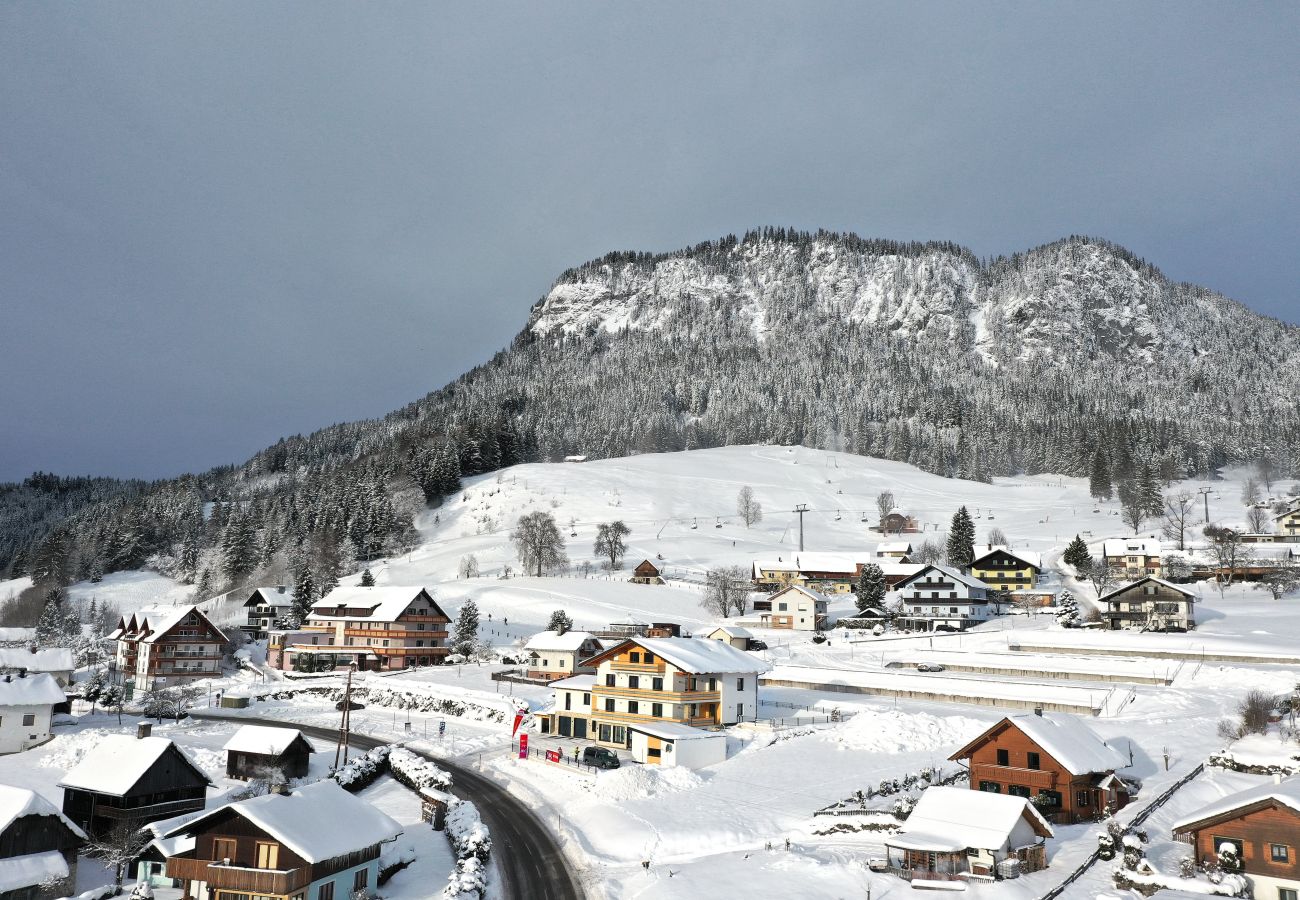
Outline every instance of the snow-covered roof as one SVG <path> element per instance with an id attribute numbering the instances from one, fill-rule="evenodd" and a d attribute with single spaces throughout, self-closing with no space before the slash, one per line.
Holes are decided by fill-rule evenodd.
<path id="1" fill-rule="evenodd" d="M 794 571 L 798 570 L 795 561 L 786 562 L 782 560 L 772 560 L 755 560 L 753 564 L 755 571 L 761 570 Z"/>
<path id="2" fill-rule="evenodd" d="M 703 638 L 634 638 L 634 642 L 686 672 L 697 674 L 746 673 L 756 674 L 768 671 L 769 665 L 754 655 L 738 649 L 725 642 Z"/>
<path id="3" fill-rule="evenodd" d="M 829 603 L 831 598 L 826 595 L 802 585 L 792 584 L 785 587 L 771 595 L 773 598 L 792 591 L 803 594 L 817 602 L 825 603 Z"/>
<path id="4" fill-rule="evenodd" d="M 543 631 L 531 637 L 525 645 L 524 650 L 574 651 L 581 649 L 584 644 L 595 639 L 592 634 L 584 631 L 567 631 L 562 634 L 558 634 L 554 631 Z"/>
<path id="5" fill-rule="evenodd" d="M 218 807 L 166 833 L 165 839 L 182 833 L 197 833 L 205 821 L 217 815 L 232 812 L 242 817 L 285 845 L 306 862 L 315 864 L 391 840 L 403 831 L 398 823 L 372 805 L 349 793 L 331 779 L 326 779 L 295 790 L 288 794 L 268 794 Z"/>
<path id="6" fill-rule="evenodd" d="M 7 643 L 24 643 L 29 642 L 35 639 L 35 628 L 27 627 L 5 627 L 0 629 L 0 642 Z"/>
<path id="7" fill-rule="evenodd" d="M 296 729 L 256 725 L 245 725 L 240 727 L 224 745 L 223 750 L 278 756 L 286 751 L 294 741 L 301 737 L 301 732 Z"/>
<path id="8" fill-rule="evenodd" d="M 876 560 L 876 565 L 880 568 L 883 574 L 887 576 L 895 576 L 904 578 L 908 578 L 920 572 L 925 566 L 925 564 L 892 562 L 886 559 Z"/>
<path id="9" fill-rule="evenodd" d="M 1051 827 L 1027 798 L 954 787 L 929 787 L 921 796 L 899 833 L 884 839 L 888 845 L 913 849 L 955 852 L 968 848 L 995 849 L 1004 846 L 1016 824 L 1022 819 L 1028 819 L 1038 834 L 1049 836 L 1053 834 Z"/>
<path id="10" fill-rule="evenodd" d="M 125 796 L 162 755 L 175 746 L 171 740 L 160 737 L 137 738 L 129 735 L 107 735 L 87 752 L 82 759 L 59 783 L 60 787 L 81 789 L 116 796 Z M 188 761 L 196 773 L 207 780 L 207 776 L 177 746 L 176 751 Z"/>
<path id="11" fill-rule="evenodd" d="M 1041 716 L 1033 713 L 1008 717 L 1012 723 L 1074 775 L 1105 772 L 1125 767 L 1129 764 L 1126 756 L 1118 750 L 1109 746 L 1080 718 L 1067 714 L 1045 712 Z"/>
<path id="12" fill-rule="evenodd" d="M 835 572 L 852 573 L 856 571 L 858 564 L 873 561 L 869 558 L 861 558 L 853 555 L 819 552 L 800 552 L 796 557 L 797 568 L 802 572 Z"/>
<path id="13" fill-rule="evenodd" d="M 69 872 L 67 864 L 60 851 L 48 851 L 0 859 L 0 892 L 10 892 L 26 887 L 40 885 L 48 882 L 68 878 Z"/>
<path id="14" fill-rule="evenodd" d="M 1277 783 L 1271 782 L 1227 796 L 1215 802 L 1202 807 L 1172 823 L 1171 828 L 1174 832 L 1184 831 L 1194 824 L 1227 815 L 1245 807 L 1261 802 L 1273 801 L 1300 813 L 1300 776 L 1294 776 Z"/>
<path id="15" fill-rule="evenodd" d="M 591 674 L 582 674 L 559 680 L 550 683 L 549 687 L 571 690 L 577 690 L 588 691 L 592 689 L 595 683 L 595 676 Z"/>
<path id="16" fill-rule="evenodd" d="M 324 620 L 342 618 L 350 619 L 367 618 L 376 621 L 395 621 L 422 592 L 426 592 L 432 601 L 433 594 L 421 586 L 378 586 L 372 587 L 350 586 L 339 586 L 313 605 L 310 618 Z M 351 614 L 336 616 L 331 612 L 341 606 L 353 610 L 360 609 L 369 611 L 365 615 Z"/>
<path id="17" fill-rule="evenodd" d="M 930 564 L 922 567 L 919 571 L 900 583 L 899 587 L 909 584 L 916 578 L 930 570 L 938 571 L 957 582 L 973 588 L 983 588 L 987 589 L 988 585 L 983 581 L 973 576 L 964 574 L 953 568 L 936 564 Z"/>
<path id="18" fill-rule="evenodd" d="M 33 650 L 26 648 L 0 648 L 0 668 L 24 668 L 34 672 L 47 672 L 70 671 L 75 669 L 74 655 L 70 648 L 48 648 Z"/>
<path id="19" fill-rule="evenodd" d="M 286 586 L 265 586 L 254 589 L 244 605 L 248 606 L 265 605 L 284 608 L 291 607 L 293 603 L 293 596 Z"/>
<path id="20" fill-rule="evenodd" d="M 753 634 L 747 629 L 740 626 L 723 624 L 715 627 L 708 634 L 710 637 L 720 631 L 732 638 L 752 638 Z"/>
<path id="21" fill-rule="evenodd" d="M 45 673 L 37 673 L 22 677 L 12 674 L 0 677 L 0 707 L 51 705 L 62 703 L 67 699 L 66 694 L 52 675 Z"/>
<path id="22" fill-rule="evenodd" d="M 726 737 L 724 733 L 705 730 L 674 722 L 659 721 L 629 723 L 628 728 L 651 736 L 674 741 L 708 739 L 720 739 L 725 741 Z"/>
<path id="23" fill-rule="evenodd" d="M 1133 555 L 1160 556 L 1162 550 L 1161 541 L 1153 539 L 1130 538 L 1132 539 L 1109 539 L 1103 542 L 1103 554 L 1107 557 L 1115 557 Z"/>
<path id="24" fill-rule="evenodd" d="M 1027 565 L 1042 570 L 1042 559 L 1039 553 L 1025 550 L 1013 549 L 1005 545 L 994 544 L 988 546 L 986 550 L 976 556 L 974 563 L 976 565 L 986 557 L 999 552 L 1009 555 Z"/>
<path id="25" fill-rule="evenodd" d="M 166 607 L 152 607 L 139 610 L 122 618 L 125 628 L 116 628 L 108 637 L 117 638 L 126 634 L 146 630 L 150 633 L 140 640 L 144 643 L 154 643 L 159 640 L 191 613 L 201 618 L 209 625 L 224 639 L 224 633 L 217 629 L 195 605 L 181 605 Z"/>
<path id="26" fill-rule="evenodd" d="M 882 542 L 876 545 L 876 555 L 896 553 L 911 553 L 913 548 L 910 542 L 902 541 L 897 542 Z"/>
<path id="27" fill-rule="evenodd" d="M 1107 602 L 1112 597 L 1147 582 L 1152 582 L 1158 584 L 1189 597 L 1195 597 L 1195 594 L 1176 584 L 1155 576 L 1144 576 L 1144 577 L 1120 586 L 1097 599 L 1099 603 Z"/>
<path id="28" fill-rule="evenodd" d="M 67 818 L 45 797 L 31 790 L 8 785 L 0 785 L 0 834 L 4 833 L 15 821 L 28 816 L 55 816 L 77 836 L 84 838 L 84 834 L 80 828 Z"/>

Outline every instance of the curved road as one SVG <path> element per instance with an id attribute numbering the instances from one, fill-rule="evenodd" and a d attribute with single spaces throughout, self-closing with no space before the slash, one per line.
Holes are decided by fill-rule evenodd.
<path id="1" fill-rule="evenodd" d="M 585 900 L 585 895 L 566 858 L 550 832 L 527 806 L 500 785 L 470 768 L 407 747 L 453 775 L 453 793 L 474 802 L 490 832 L 493 844 L 493 858 L 500 876 L 502 895 L 509 900 Z M 329 740 L 338 740 L 338 730 L 271 719 L 199 714 L 195 717 L 283 726 L 297 729 L 308 735 Z M 351 746 L 366 750 L 391 742 L 354 732 L 350 736 Z"/>

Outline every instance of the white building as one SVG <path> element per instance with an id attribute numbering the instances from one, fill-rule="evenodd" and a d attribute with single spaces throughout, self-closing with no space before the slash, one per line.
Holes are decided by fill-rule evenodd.
<path id="1" fill-rule="evenodd" d="M 753 611 L 758 615 L 761 626 L 767 628 L 815 631 L 826 627 L 830 598 L 822 593 L 798 584 L 792 584 L 768 596 L 753 600 Z"/>
<path id="2" fill-rule="evenodd" d="M 901 627 L 933 631 L 938 630 L 960 631 L 988 620 L 998 612 L 990 601 L 988 587 L 982 580 L 945 566 L 927 565 L 910 578 L 900 583 L 896 589 L 900 595 L 900 611 L 897 621 Z"/>
<path id="3" fill-rule="evenodd" d="M 1144 576 L 1159 576 L 1163 574 L 1161 565 L 1162 549 L 1161 541 L 1154 539 L 1132 538 L 1128 539 L 1111 539 L 1103 542 L 1103 564 L 1115 570 L 1123 577 L 1135 580 Z"/>
<path id="4" fill-rule="evenodd" d="M 52 675 L 43 673 L 31 675 L 6 674 L 0 677 L 0 753 L 20 752 L 48 741 L 51 737 L 51 723 L 54 707 L 66 701 L 66 695 Z"/>
<path id="5" fill-rule="evenodd" d="M 744 627 L 732 625 L 720 625 L 703 635 L 706 639 L 718 640 L 729 644 L 739 650 L 747 650 L 754 635 Z"/>
<path id="6" fill-rule="evenodd" d="M 554 631 L 545 631 L 532 636 L 525 645 L 528 677 L 549 679 L 560 678 L 583 672 L 593 672 L 594 668 L 583 666 L 583 661 L 599 653 L 602 648 L 598 640 L 588 632 L 578 631 L 567 631 L 561 634 Z"/>
<path id="7" fill-rule="evenodd" d="M 229 638 L 193 605 L 142 609 L 120 619 L 117 627 L 108 637 L 117 642 L 115 665 L 124 681 L 139 692 L 163 689 L 197 679 L 219 677 L 223 648 Z"/>
<path id="8" fill-rule="evenodd" d="M 52 675 L 62 687 L 66 687 L 71 683 L 75 665 L 73 650 L 66 648 L 48 648 L 38 649 L 34 646 L 19 648 L 0 648 L 0 671 L 16 671 L 25 670 L 29 673 L 44 673 Z"/>
<path id="9" fill-rule="evenodd" d="M 630 751 L 634 760 L 643 763 L 696 769 L 724 762 L 727 755 L 727 739 L 724 733 L 717 731 L 708 731 L 672 722 L 639 722 L 628 726 L 630 741 Z"/>

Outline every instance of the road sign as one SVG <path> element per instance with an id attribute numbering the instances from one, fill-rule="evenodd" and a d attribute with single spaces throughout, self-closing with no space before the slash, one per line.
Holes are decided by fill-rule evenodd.
<path id="1" fill-rule="evenodd" d="M 444 735 L 446 731 L 446 720 L 439 720 L 439 735 L 440 737 Z"/>

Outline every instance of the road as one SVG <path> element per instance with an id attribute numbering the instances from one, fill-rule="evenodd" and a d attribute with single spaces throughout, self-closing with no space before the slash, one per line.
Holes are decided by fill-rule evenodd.
<path id="1" fill-rule="evenodd" d="M 454 794 L 474 802 L 492 837 L 493 855 L 500 878 L 501 895 L 508 900 L 585 900 L 585 895 L 565 856 L 548 829 L 529 808 L 500 785 L 470 768 L 408 748 L 452 774 Z M 295 728 L 310 736 L 336 742 L 339 733 L 334 729 L 271 719 L 221 715 L 192 710 L 195 717 Z M 368 750 L 389 741 L 352 732 L 350 740 L 352 747 Z"/>

